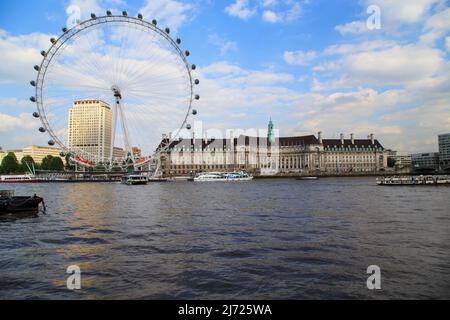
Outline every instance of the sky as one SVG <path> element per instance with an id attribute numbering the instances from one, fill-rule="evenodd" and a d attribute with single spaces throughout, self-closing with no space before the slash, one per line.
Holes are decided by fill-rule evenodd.
<path id="1" fill-rule="evenodd" d="M 73 6 L 80 8 L 81 20 L 88 18 L 92 12 L 100 15 L 108 9 L 116 13 L 127 10 L 131 16 L 141 12 L 146 20 L 157 19 L 158 25 L 170 27 L 172 36 L 182 38 L 182 49 L 190 51 L 189 61 L 198 65 L 195 75 L 201 82 L 195 89 L 202 99 L 194 106 L 198 111 L 197 121 L 202 121 L 203 129 L 266 128 L 270 117 L 282 136 L 312 134 L 322 131 L 325 138 L 337 138 L 341 132 L 347 137 L 353 132 L 357 138 L 366 138 L 371 132 L 385 147 L 403 152 L 424 152 L 437 151 L 437 134 L 450 132 L 450 10 L 448 1 L 438 0 L 354 0 L 232 0 L 228 1 L 198 0 L 191 1 L 173 0 L 48 0 L 38 1 L 1 1 L 0 6 L 0 144 L 4 149 L 19 148 L 32 144 L 45 145 L 49 137 L 37 131 L 41 122 L 31 116 L 36 106 L 28 100 L 34 92 L 29 84 L 36 76 L 33 66 L 41 61 L 40 51 L 49 49 L 51 37 L 57 37 L 71 18 Z"/>

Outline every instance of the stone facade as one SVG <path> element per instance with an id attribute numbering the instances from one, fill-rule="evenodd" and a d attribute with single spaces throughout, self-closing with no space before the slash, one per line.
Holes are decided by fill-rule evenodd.
<path id="1" fill-rule="evenodd" d="M 255 175 L 282 175 L 315 173 L 332 174 L 369 173 L 382 171 L 387 168 L 388 151 L 371 135 L 366 139 L 354 139 L 353 134 L 346 140 L 341 134 L 341 139 L 322 139 L 320 131 L 317 137 L 313 135 L 276 138 L 273 144 L 267 137 L 256 137 L 242 136 L 232 139 L 188 139 L 172 142 L 166 151 L 161 153 L 161 171 L 164 176 L 184 176 L 206 171 L 229 171 L 244 170 Z"/>

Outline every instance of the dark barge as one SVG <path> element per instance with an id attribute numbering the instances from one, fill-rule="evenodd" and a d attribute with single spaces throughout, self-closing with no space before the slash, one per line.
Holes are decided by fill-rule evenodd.
<path id="1" fill-rule="evenodd" d="M 43 198 L 39 197 L 35 194 L 32 196 L 14 196 L 14 191 L 4 191 L 0 190 L 0 215 L 9 214 L 22 214 L 20 213 L 29 214 L 38 214 L 39 210 L 39 206 L 42 202 L 45 211 L 45 208 Z"/>

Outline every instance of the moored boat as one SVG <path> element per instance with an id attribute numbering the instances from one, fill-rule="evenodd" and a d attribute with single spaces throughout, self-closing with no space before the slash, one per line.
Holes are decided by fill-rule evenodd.
<path id="1" fill-rule="evenodd" d="M 145 175 L 139 174 L 127 174 L 122 177 L 122 183 L 128 185 L 145 185 L 148 183 L 148 179 Z"/>
<path id="2" fill-rule="evenodd" d="M 14 192 L 10 191 L 0 191 L 0 215 L 9 214 L 26 213 L 30 213 L 37 214 L 39 211 L 39 204 L 43 202 L 43 198 L 39 197 L 35 194 L 32 196 L 14 196 Z"/>
<path id="3" fill-rule="evenodd" d="M 4 175 L 0 176 L 0 183 L 36 183 L 39 181 L 38 180 L 34 175 L 30 174 L 24 174 L 22 175 Z"/>
<path id="4" fill-rule="evenodd" d="M 248 181 L 253 179 L 253 176 L 252 176 L 247 173 L 242 171 L 237 171 L 239 172 L 207 172 L 198 174 L 194 179 L 193 177 L 193 181 L 198 182 L 210 182 L 215 181 L 213 182 L 224 181 Z"/>
<path id="5" fill-rule="evenodd" d="M 444 176 L 439 176 L 438 178 L 437 176 L 436 183 L 439 184 L 450 184 L 450 177 Z"/>
<path id="6" fill-rule="evenodd" d="M 397 176 L 377 178 L 376 181 L 377 185 L 384 185 L 382 186 L 389 185 L 408 186 L 421 185 L 446 185 L 450 184 L 450 176 L 424 176 Z"/>

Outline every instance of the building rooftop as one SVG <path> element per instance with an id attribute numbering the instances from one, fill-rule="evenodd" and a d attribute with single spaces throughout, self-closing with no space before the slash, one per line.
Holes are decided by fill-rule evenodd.
<path id="1" fill-rule="evenodd" d="M 334 148 L 335 145 L 338 148 L 342 146 L 346 148 L 350 147 L 356 147 L 360 148 L 373 147 L 380 148 L 384 149 L 380 142 L 376 140 L 375 138 L 373 146 L 371 139 L 354 139 L 354 143 L 353 144 L 351 139 L 344 139 L 344 144 L 342 144 L 341 139 L 323 139 L 322 141 L 325 148 Z"/>

